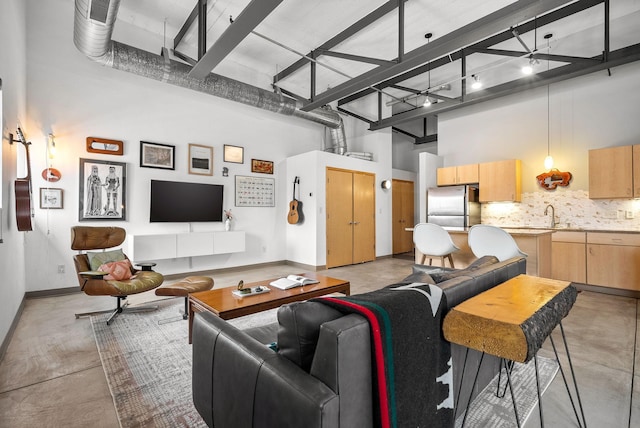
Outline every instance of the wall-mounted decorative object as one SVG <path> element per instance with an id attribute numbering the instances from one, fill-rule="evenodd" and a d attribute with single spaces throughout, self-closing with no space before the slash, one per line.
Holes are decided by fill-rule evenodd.
<path id="1" fill-rule="evenodd" d="M 275 206 L 275 179 L 271 178 L 266 178 L 235 175 L 235 207 L 271 207 Z"/>
<path id="2" fill-rule="evenodd" d="M 224 162 L 236 163 L 240 163 L 240 164 L 244 163 L 244 148 L 238 146 L 228 145 L 224 144 Z"/>
<path id="3" fill-rule="evenodd" d="M 43 170 L 41 174 L 43 179 L 49 182 L 56 182 L 60 180 L 61 178 L 61 172 L 58 170 L 54 168 L 47 168 Z"/>
<path id="4" fill-rule="evenodd" d="M 79 208 L 79 221 L 102 220 L 126 220 L 126 163 L 86 159 L 80 158 Z"/>
<path id="5" fill-rule="evenodd" d="M 188 159 L 189 163 L 189 174 L 202 175 L 213 175 L 213 148 L 214 147 L 194 144 L 189 144 L 189 155 Z"/>
<path id="6" fill-rule="evenodd" d="M 549 171 L 541 174 L 535 177 L 542 188 L 543 187 L 546 190 L 554 190 L 558 186 L 568 186 L 572 178 L 572 174 L 569 172 L 562 172 L 557 169 L 552 169 Z"/>
<path id="7" fill-rule="evenodd" d="M 140 141 L 140 167 L 156 168 L 163 169 L 175 170 L 175 146 L 171 145 L 162 144 L 143 141 Z"/>
<path id="8" fill-rule="evenodd" d="M 252 159 L 251 162 L 251 172 L 269 174 L 274 174 L 274 163 L 271 161 Z"/>
<path id="9" fill-rule="evenodd" d="M 123 141 L 117 140 L 106 139 L 94 137 L 87 137 L 86 142 L 86 148 L 87 152 L 92 153 L 106 154 L 119 155 L 123 155 Z"/>
<path id="10" fill-rule="evenodd" d="M 63 190 L 59 188 L 40 188 L 40 209 L 63 209 Z"/>
<path id="11" fill-rule="evenodd" d="M 222 172 L 222 176 L 224 177 L 228 177 L 228 173 L 229 171 L 227 167 L 223 167 Z"/>

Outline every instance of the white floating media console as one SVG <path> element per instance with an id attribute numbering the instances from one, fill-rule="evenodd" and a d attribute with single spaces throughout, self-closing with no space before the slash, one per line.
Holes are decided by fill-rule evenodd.
<path id="1" fill-rule="evenodd" d="M 129 257 L 136 262 L 209 255 L 233 253 L 245 251 L 245 231 L 212 231 L 208 232 L 197 232 L 166 234 L 140 235 L 128 235 Z"/>

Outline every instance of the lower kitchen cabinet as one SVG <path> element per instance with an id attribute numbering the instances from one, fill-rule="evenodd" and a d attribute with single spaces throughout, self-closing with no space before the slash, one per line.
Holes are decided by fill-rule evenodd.
<path id="1" fill-rule="evenodd" d="M 586 265 L 586 232 L 578 231 L 557 231 L 552 234 L 552 271 L 551 278 L 561 280 L 582 283 L 586 283 L 587 270 Z"/>
<path id="2" fill-rule="evenodd" d="M 640 234 L 628 233 L 587 232 L 586 256 L 587 272 L 586 282 L 590 285 L 596 285 L 634 291 L 640 291 Z"/>

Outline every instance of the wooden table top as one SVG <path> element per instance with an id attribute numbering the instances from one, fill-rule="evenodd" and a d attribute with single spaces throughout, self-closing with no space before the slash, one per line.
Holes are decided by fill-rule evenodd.
<path id="1" fill-rule="evenodd" d="M 575 290 L 570 290 L 571 282 L 525 275 L 519 275 L 463 302 L 452 309 L 446 316 L 443 325 L 443 334 L 448 341 L 514 361 L 525 362 L 534 354 L 547 336 L 568 312 L 575 300 Z"/>
<path id="2" fill-rule="evenodd" d="M 298 274 L 318 281 L 318 283 L 282 290 L 268 284 L 279 278 L 273 278 L 251 283 L 245 283 L 244 287 L 266 286 L 271 290 L 266 293 L 242 297 L 237 296 L 232 293 L 238 287 L 234 286 L 209 290 L 190 294 L 189 298 L 192 303 L 214 313 L 221 318 L 228 319 L 250 314 L 277 307 L 290 302 L 305 300 L 337 292 L 349 295 L 350 291 L 350 283 L 344 280 L 310 273 Z"/>

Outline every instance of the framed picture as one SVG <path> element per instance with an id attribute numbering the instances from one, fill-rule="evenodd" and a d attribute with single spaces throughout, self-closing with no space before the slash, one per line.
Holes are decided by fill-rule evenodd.
<path id="1" fill-rule="evenodd" d="M 79 170 L 79 221 L 102 220 L 126 220 L 126 163 L 86 159 L 81 158 Z"/>
<path id="2" fill-rule="evenodd" d="M 243 176 L 235 175 L 235 207 L 271 207 L 275 206 L 275 179 L 251 176 Z"/>
<path id="3" fill-rule="evenodd" d="M 40 209 L 63 209 L 63 190 L 60 188 L 40 188 Z"/>
<path id="4" fill-rule="evenodd" d="M 175 146 L 148 142 L 140 141 L 140 167 L 157 168 L 162 169 L 175 170 Z"/>
<path id="5" fill-rule="evenodd" d="M 224 162 L 236 163 L 240 163 L 240 164 L 244 163 L 244 148 L 238 146 L 228 145 L 224 144 L 224 156 L 223 158 Z"/>
<path id="6" fill-rule="evenodd" d="M 188 170 L 189 174 L 202 175 L 213 175 L 213 148 L 214 147 L 194 144 L 189 144 L 189 155 L 188 159 L 189 163 L 189 168 Z"/>
<path id="7" fill-rule="evenodd" d="M 93 137 L 87 137 L 86 142 L 86 148 L 87 152 L 92 153 L 106 154 L 119 155 L 123 155 L 123 141 L 115 140 Z"/>
<path id="8" fill-rule="evenodd" d="M 251 162 L 251 172 L 269 174 L 274 174 L 274 163 L 271 161 L 252 159 Z"/>

